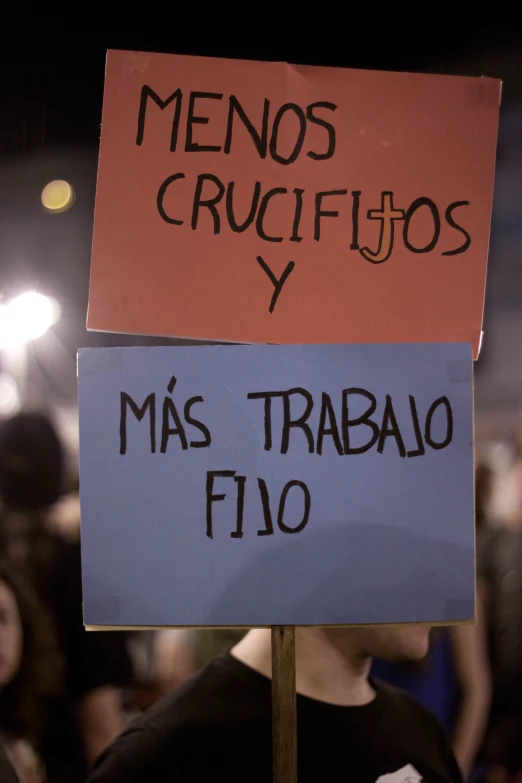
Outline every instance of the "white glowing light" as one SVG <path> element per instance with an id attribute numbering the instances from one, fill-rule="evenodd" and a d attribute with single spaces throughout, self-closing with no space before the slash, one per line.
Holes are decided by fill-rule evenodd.
<path id="1" fill-rule="evenodd" d="M 28 292 L 17 297 L 10 302 L 7 306 L 8 324 L 12 330 L 24 340 L 36 339 L 45 333 L 52 324 L 53 320 L 53 309 L 51 301 L 43 295 L 35 292 Z"/>
<path id="2" fill-rule="evenodd" d="M 20 401 L 17 386 L 13 378 L 6 373 L 0 373 L 0 417 L 8 417 L 16 414 L 20 408 Z"/>
<path id="3" fill-rule="evenodd" d="M 8 335 L 8 331 L 7 327 L 8 319 L 6 313 L 6 308 L 4 305 L 0 305 L 0 349 L 7 347 L 10 343 Z"/>
<path id="4" fill-rule="evenodd" d="M 27 292 L 15 298 L 4 305 L 0 305 L 0 349 L 24 343 L 42 336 L 58 319 L 60 315 L 60 309 L 57 302 L 37 292 Z"/>

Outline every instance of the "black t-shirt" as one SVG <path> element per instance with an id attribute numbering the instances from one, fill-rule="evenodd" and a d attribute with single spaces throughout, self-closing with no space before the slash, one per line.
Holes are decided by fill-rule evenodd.
<path id="1" fill-rule="evenodd" d="M 214 660 L 179 690 L 165 698 L 139 719 L 99 758 L 88 783 L 188 783 L 203 781 L 234 783 L 272 783 L 271 736 L 271 682 L 228 654 Z M 298 757 L 299 783 L 337 783 L 376 783 L 382 776 L 397 773 L 385 783 L 411 783 L 423 780 L 429 783 L 457 783 L 461 776 L 441 727 L 429 712 L 408 695 L 383 683 L 375 682 L 376 697 L 370 704 L 357 707 L 335 706 L 297 695 Z"/>

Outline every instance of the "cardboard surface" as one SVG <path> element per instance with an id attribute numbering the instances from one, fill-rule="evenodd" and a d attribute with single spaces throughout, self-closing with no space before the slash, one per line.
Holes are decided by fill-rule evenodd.
<path id="1" fill-rule="evenodd" d="M 471 348 L 465 344 L 400 345 L 238 346 L 83 349 L 79 357 L 81 495 L 84 621 L 89 626 L 250 626 L 465 621 L 474 616 L 474 554 Z"/>
<path id="2" fill-rule="evenodd" d="M 95 217 L 88 329 L 254 343 L 472 342 L 476 359 L 481 331 L 501 82 L 487 79 L 339 69 L 119 51 L 108 52 Z"/>

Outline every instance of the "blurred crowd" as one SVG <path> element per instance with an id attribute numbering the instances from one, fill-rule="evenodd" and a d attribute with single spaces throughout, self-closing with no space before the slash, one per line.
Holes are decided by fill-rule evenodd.
<path id="1" fill-rule="evenodd" d="M 89 765 L 135 716 L 182 683 L 210 659 L 233 646 L 244 632 L 229 630 L 86 631 L 83 627 L 81 593 L 80 520 L 77 476 L 67 468 L 66 454 L 52 420 L 43 414 L 21 414 L 0 423 L 0 783 L 77 783 L 84 780 Z M 420 663 L 396 664 L 375 660 L 372 674 L 410 691 L 436 713 L 453 742 L 454 751 L 465 778 L 476 783 L 504 783 L 522 780 L 522 443 L 514 442 L 513 447 L 488 451 L 476 469 L 477 621 L 472 625 L 433 628 L 429 656 Z"/>

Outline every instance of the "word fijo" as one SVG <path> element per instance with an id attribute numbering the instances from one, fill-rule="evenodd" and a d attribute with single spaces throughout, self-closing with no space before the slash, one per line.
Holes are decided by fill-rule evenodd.
<path id="1" fill-rule="evenodd" d="M 286 483 L 280 496 L 277 514 L 277 524 L 281 532 L 288 534 L 299 533 L 305 528 L 309 520 L 311 505 L 311 497 L 309 489 L 303 481 L 291 480 Z M 207 471 L 206 478 L 206 536 L 213 539 L 213 516 L 212 511 L 213 503 L 225 500 L 226 493 L 214 493 L 214 483 L 217 478 L 225 478 L 232 479 L 237 486 L 236 513 L 236 529 L 229 534 L 233 538 L 243 538 L 243 516 L 245 500 L 245 489 L 248 477 L 242 475 L 238 475 L 232 470 L 222 470 L 220 471 Z M 265 527 L 257 532 L 258 537 L 274 534 L 273 516 L 267 484 L 263 478 L 257 478 L 257 482 L 261 501 Z M 290 525 L 285 522 L 285 507 L 290 490 L 295 487 L 300 490 L 303 497 L 303 515 L 296 525 Z"/>

